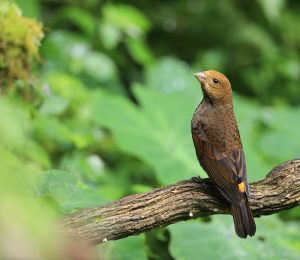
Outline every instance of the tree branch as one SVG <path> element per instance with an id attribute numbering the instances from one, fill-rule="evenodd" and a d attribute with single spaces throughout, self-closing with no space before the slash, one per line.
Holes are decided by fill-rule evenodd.
<path id="1" fill-rule="evenodd" d="M 110 240 L 114 240 L 142 233 L 158 227 L 166 226 L 179 221 L 218 214 L 230 214 L 230 209 L 227 204 L 208 178 L 199 182 L 192 180 L 181 181 L 172 185 L 157 189 L 147 193 L 131 195 L 107 205 L 84 209 L 76 213 L 66 217 L 63 222 L 63 227 L 64 233 L 76 239 L 86 241 L 90 244 L 98 244 Z M 250 205 L 255 216 L 258 216 L 271 214 L 300 205 L 300 158 L 283 163 L 276 167 L 267 175 L 265 179 L 250 184 Z"/>

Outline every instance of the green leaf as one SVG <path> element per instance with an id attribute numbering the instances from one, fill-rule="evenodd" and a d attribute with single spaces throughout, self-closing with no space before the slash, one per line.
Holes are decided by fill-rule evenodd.
<path id="1" fill-rule="evenodd" d="M 269 58 L 273 58 L 273 59 L 277 57 L 278 49 L 278 45 L 276 45 L 274 40 L 272 36 L 270 35 L 269 31 L 255 24 L 248 24 L 243 27 L 241 27 L 239 33 L 239 37 L 235 40 L 240 44 L 251 45 L 259 50 L 260 50 L 261 54 L 262 55 Z M 252 36 L 255 35 L 255 37 Z"/>
<path id="2" fill-rule="evenodd" d="M 89 187 L 85 184 L 80 181 L 73 175 L 67 172 L 59 170 L 50 170 L 42 173 L 41 180 L 37 188 L 38 194 L 40 196 L 45 196 L 53 198 L 60 206 L 62 210 L 67 211 L 71 211 L 79 208 L 83 208 L 87 207 L 94 206 L 107 202 L 99 193 Z"/>
<path id="3" fill-rule="evenodd" d="M 104 54 L 97 52 L 93 52 L 91 51 L 79 57 L 78 61 L 81 62 L 82 68 L 82 72 L 98 81 L 104 81 L 109 80 L 115 77 L 116 75 L 116 68 L 114 63 L 111 59 L 111 58 Z"/>
<path id="4" fill-rule="evenodd" d="M 190 132 L 190 120 L 194 109 L 188 99 L 181 98 L 177 92 L 172 95 L 164 95 L 154 90 L 146 89 L 140 86 L 135 86 L 135 92 L 141 104 L 141 108 L 137 107 L 124 98 L 111 95 L 99 92 L 93 95 L 91 102 L 91 111 L 93 120 L 102 126 L 108 127 L 114 135 L 121 149 L 144 160 L 155 169 L 158 178 L 162 183 L 166 184 L 197 175 L 201 170 L 199 166 L 195 155 Z"/>
<path id="5" fill-rule="evenodd" d="M 149 87 L 165 93 L 181 92 L 182 95 L 187 95 L 190 100 L 190 103 L 194 103 L 195 105 L 200 102 L 201 96 L 201 91 L 200 86 L 195 79 L 193 75 L 196 71 L 192 72 L 188 65 L 186 63 L 174 58 L 166 57 L 151 65 L 147 67 L 146 74 L 146 85 Z"/>
<path id="6" fill-rule="evenodd" d="M 110 24 L 109 24 L 104 23 L 99 25 L 99 33 L 101 37 L 102 42 L 105 48 L 110 49 L 114 49 L 122 38 L 122 33 L 120 29 Z"/>
<path id="7" fill-rule="evenodd" d="M 286 3 L 284 0 L 258 0 L 257 2 L 260 4 L 263 11 L 268 19 L 272 22 L 276 22 L 280 20 L 281 18 L 282 13 Z"/>
<path id="8" fill-rule="evenodd" d="M 49 92 L 62 97 L 66 99 L 72 103 L 77 107 L 83 103 L 86 99 L 87 95 L 87 93 L 86 89 L 81 80 L 76 77 L 72 76 L 69 74 L 57 71 L 53 71 L 53 72 L 46 75 L 45 80 L 48 80 L 47 81 L 49 85 Z"/>
<path id="9" fill-rule="evenodd" d="M 94 154 L 90 155 L 82 152 L 77 152 L 70 154 L 65 155 L 61 160 L 60 164 L 60 168 L 61 168 L 68 171 L 82 179 L 84 179 L 93 183 L 97 183 L 97 182 L 101 176 L 102 177 L 105 173 L 104 172 L 104 163 L 100 157 L 98 155 Z"/>
<path id="10" fill-rule="evenodd" d="M 119 260 L 127 259 L 134 260 L 143 260 L 143 259 L 147 260 L 148 258 L 146 252 L 145 240 L 145 236 L 143 235 L 138 235 L 140 236 L 136 236 L 128 237 L 128 238 L 116 241 L 109 241 L 108 243 L 102 244 L 98 247 L 101 251 L 102 254 L 103 252 L 104 259 Z"/>
<path id="11" fill-rule="evenodd" d="M 53 19 L 55 24 L 63 23 L 66 21 L 70 21 L 74 24 L 78 26 L 87 36 L 92 36 L 95 32 L 96 20 L 93 15 L 89 12 L 81 8 L 76 7 L 72 6 L 68 6 L 66 7 L 61 9 L 57 12 L 56 13 Z"/>
<path id="12" fill-rule="evenodd" d="M 51 166 L 50 160 L 50 156 L 45 148 L 41 143 L 37 143 L 29 139 L 26 142 L 26 150 L 24 151 L 26 158 L 28 158 L 36 164 L 38 163 L 44 169 L 49 169 Z M 26 152 L 29 151 L 31 152 Z"/>
<path id="13" fill-rule="evenodd" d="M 293 159 L 299 157 L 300 143 L 296 141 L 299 137 L 299 129 L 295 126 L 300 126 L 300 116 L 299 118 L 300 108 L 288 109 L 289 108 L 271 109 L 272 108 L 264 110 L 264 115 L 268 128 L 263 134 L 259 143 L 259 146 L 265 155 L 267 155 L 274 164 L 279 163 L 283 161 Z"/>
<path id="14" fill-rule="evenodd" d="M 92 51 L 90 46 L 87 41 L 83 38 L 73 33 L 69 33 L 64 31 L 55 31 L 47 36 L 44 44 L 42 49 L 53 68 L 57 69 L 65 70 L 67 69 L 77 74 L 82 74 L 91 78 L 96 81 L 105 81 L 114 80 L 117 74 L 115 65 L 112 59 L 108 56 L 103 53 Z"/>
<path id="15" fill-rule="evenodd" d="M 34 121 L 32 122 L 34 127 L 35 133 L 35 137 L 38 139 L 42 140 L 44 144 L 47 148 L 49 150 L 56 149 L 54 148 L 58 143 L 60 149 L 71 145 L 72 141 L 73 134 L 72 130 L 68 128 L 65 124 L 63 124 L 56 118 L 55 118 L 48 116 L 42 116 L 40 117 L 36 117 Z"/>
<path id="16" fill-rule="evenodd" d="M 171 234 L 171 240 L 170 249 L 172 256 L 179 260 L 198 259 L 200 255 L 202 259 L 262 259 L 298 259 L 300 256 L 299 243 L 295 244 L 295 241 L 299 241 L 300 236 L 297 230 L 298 226 L 291 224 L 284 224 L 275 216 L 256 219 L 257 227 L 257 233 L 253 238 L 241 239 L 236 236 L 234 230 L 233 221 L 231 216 L 214 216 L 211 222 L 207 223 L 196 222 L 186 222 L 178 223 L 169 227 Z"/>
<path id="17" fill-rule="evenodd" d="M 143 64 L 148 64 L 153 62 L 154 61 L 154 57 L 153 54 L 148 46 L 144 40 L 139 38 L 139 39 L 130 38 L 125 42 L 127 43 L 127 47 L 130 53 L 136 62 Z"/>
<path id="18" fill-rule="evenodd" d="M 43 103 L 39 110 L 40 113 L 46 115 L 59 115 L 63 113 L 67 108 L 69 104 L 69 101 L 61 97 L 53 95 L 46 95 Z"/>
<path id="19" fill-rule="evenodd" d="M 72 33 L 65 31 L 61 31 L 57 30 L 48 34 L 41 48 L 42 52 L 43 52 L 46 59 L 51 62 L 55 64 L 55 68 L 58 69 L 57 65 L 59 64 L 60 68 L 64 68 L 73 67 L 73 60 L 80 56 L 85 54 L 88 50 L 88 42 L 82 36 Z"/>
<path id="20" fill-rule="evenodd" d="M 133 37 L 138 37 L 150 29 L 151 24 L 149 19 L 144 15 L 145 14 L 132 6 L 121 4 L 108 4 L 103 7 L 103 11 L 104 19 L 105 23 L 113 25 L 120 29 L 125 31 L 129 35 Z"/>

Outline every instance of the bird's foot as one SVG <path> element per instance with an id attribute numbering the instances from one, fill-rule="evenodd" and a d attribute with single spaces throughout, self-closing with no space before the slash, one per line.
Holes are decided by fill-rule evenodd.
<path id="1" fill-rule="evenodd" d="M 202 184 L 203 182 L 202 178 L 198 175 L 199 176 L 195 176 L 191 178 L 191 180 L 197 183 L 198 183 Z"/>
<path id="2" fill-rule="evenodd" d="M 199 185 L 204 186 L 205 189 L 207 186 L 206 182 L 199 176 L 195 176 L 190 179 L 196 183 L 201 184 Z"/>

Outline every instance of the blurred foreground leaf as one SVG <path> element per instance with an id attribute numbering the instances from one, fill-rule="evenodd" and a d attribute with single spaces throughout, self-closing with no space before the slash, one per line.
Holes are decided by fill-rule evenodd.
<path id="1" fill-rule="evenodd" d="M 36 163 L 29 160 L 25 155 L 31 151 L 32 146 L 28 147 L 28 139 L 30 138 L 24 128 L 24 116 L 16 105 L 1 97 L 0 102 L 1 121 L 0 130 L 0 166 L 1 164 L 0 174 L 0 259 L 59 259 L 60 241 L 57 236 L 56 231 L 53 227 L 58 218 L 49 205 L 40 203 L 41 201 L 37 200 L 32 189 L 32 183 L 34 183 L 36 174 L 39 170 Z M 35 157 L 28 154 L 28 157 Z"/>

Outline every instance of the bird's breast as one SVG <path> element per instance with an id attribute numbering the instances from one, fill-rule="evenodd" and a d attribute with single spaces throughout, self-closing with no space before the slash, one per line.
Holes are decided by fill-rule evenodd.
<path id="1" fill-rule="evenodd" d="M 220 153 L 224 154 L 229 152 L 235 149 L 241 148 L 241 144 L 240 137 L 236 121 L 233 112 L 232 107 L 225 107 L 217 109 L 202 107 L 201 108 L 201 104 L 196 110 L 193 117 L 192 122 L 192 132 L 199 134 L 199 137 L 209 143 Z"/>

